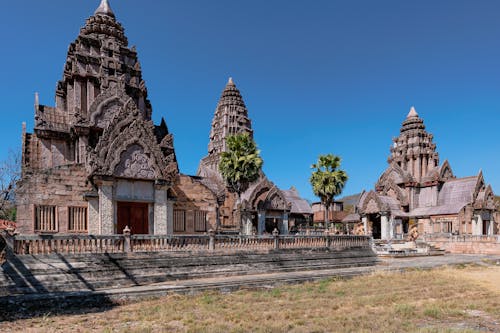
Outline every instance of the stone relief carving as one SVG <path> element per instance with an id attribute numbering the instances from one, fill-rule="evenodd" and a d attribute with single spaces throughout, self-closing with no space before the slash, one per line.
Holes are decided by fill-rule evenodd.
<path id="1" fill-rule="evenodd" d="M 372 214 L 380 212 L 380 210 L 375 200 L 373 199 L 371 199 L 366 206 L 365 213 L 368 214 Z"/>
<path id="2" fill-rule="evenodd" d="M 155 179 L 155 172 L 152 164 L 149 157 L 145 154 L 142 147 L 136 144 L 135 145 L 130 146 L 126 151 L 122 153 L 122 160 L 118 165 L 115 170 L 115 175 L 118 176 L 130 178 L 149 179 Z"/>
<path id="3" fill-rule="evenodd" d="M 99 113 L 95 115 L 94 121 L 94 125 L 95 125 L 101 128 L 106 128 L 111 122 L 115 116 L 119 113 L 122 106 L 122 103 L 118 100 L 112 100 L 112 101 L 105 105 L 104 105 L 99 109 L 103 110 Z"/>
<path id="4" fill-rule="evenodd" d="M 175 154 L 172 150 L 169 154 L 165 154 L 158 143 L 154 130 L 154 126 L 152 122 L 148 120 L 144 120 L 140 112 L 131 98 L 127 103 L 114 118 L 107 129 L 106 128 L 89 160 L 89 166 L 91 170 L 91 174 L 112 175 L 116 172 L 118 166 L 122 161 L 122 154 L 128 150 L 133 144 L 142 147 L 142 153 L 146 155 L 149 161 L 151 169 L 155 171 L 153 178 L 161 179 L 171 182 L 175 181 L 178 174 L 178 169 Z M 142 156 L 136 154 L 134 164 L 135 166 L 140 161 Z M 128 168 L 123 167 L 119 170 L 123 172 Z"/>

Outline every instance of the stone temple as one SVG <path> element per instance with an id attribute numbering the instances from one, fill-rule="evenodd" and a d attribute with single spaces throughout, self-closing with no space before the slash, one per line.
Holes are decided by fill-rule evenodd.
<path id="1" fill-rule="evenodd" d="M 217 195 L 218 201 L 218 229 L 224 231 L 240 231 L 245 235 L 270 233 L 276 228 L 284 235 L 293 227 L 308 222 L 312 216 L 312 210 L 308 202 L 300 197 L 296 189 L 281 190 L 262 173 L 259 179 L 248 188 L 241 196 L 241 203 L 238 207 L 235 195 L 228 192 L 218 168 L 221 153 L 226 151 L 226 136 L 242 133 L 247 133 L 253 138 L 251 121 L 248 116 L 248 112 L 240 92 L 231 78 L 230 78 L 223 92 L 215 111 L 209 138 L 208 155 L 200 161 L 197 173 L 203 183 Z M 237 222 L 242 221 L 242 226 Z"/>
<path id="2" fill-rule="evenodd" d="M 357 205 L 357 213 L 344 218 L 344 222 L 361 221 L 366 233 L 377 239 L 400 239 L 410 228 L 417 227 L 420 235 L 429 234 L 493 235 L 498 233 L 496 222 L 496 209 L 492 187 L 486 184 L 482 172 L 475 176 L 460 178 L 456 178 L 447 160 L 441 165 L 432 134 L 426 131 L 423 119 L 419 116 L 413 107 L 403 122 L 399 137 L 393 140 L 390 156 L 388 160 L 389 166 L 376 183 L 374 190 L 362 194 Z"/>
<path id="3" fill-rule="evenodd" d="M 231 232 L 262 233 L 277 227 L 285 234 L 293 224 L 307 220 L 311 214 L 310 206 L 294 190 L 284 191 L 279 189 L 264 176 L 246 192 L 241 206 L 237 206 L 234 196 L 227 192 L 217 169 L 220 152 L 225 151 L 225 139 L 228 135 L 244 132 L 252 134 L 251 121 L 240 93 L 231 80 L 225 88 L 216 110 L 211 132 L 208 156 L 201 161 L 197 177 L 179 174 L 172 137 L 164 119 L 158 126 L 152 123 L 152 107 L 135 48 L 129 46 L 122 26 L 117 20 L 107 0 L 103 0 L 93 15 L 87 19 L 77 38 L 69 47 L 62 77 L 56 87 L 54 107 L 40 105 L 35 96 L 35 126 L 32 134 L 23 129 L 22 154 L 22 175 L 16 194 L 18 208 L 17 223 L 19 232 L 24 234 L 43 233 L 78 233 L 104 235 L 120 233 L 128 226 L 133 234 L 180 234 L 203 233 L 211 229 Z M 240 224 L 240 216 L 245 223 Z"/>

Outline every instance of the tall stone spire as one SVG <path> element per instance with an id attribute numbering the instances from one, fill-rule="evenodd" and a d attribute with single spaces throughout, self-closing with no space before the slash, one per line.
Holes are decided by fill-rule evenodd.
<path id="1" fill-rule="evenodd" d="M 224 90 L 218 103 L 212 123 L 212 126 L 210 134 L 210 140 L 208 150 L 209 155 L 218 154 L 226 150 L 226 145 L 225 140 L 227 136 L 243 133 L 248 133 L 253 137 L 253 131 L 251 127 L 251 122 L 248 116 L 248 112 L 240 92 L 237 88 L 232 78 L 229 78 L 228 82 Z"/>
<path id="2" fill-rule="evenodd" d="M 248 111 L 242 97 L 240 92 L 237 88 L 232 78 L 229 79 L 223 91 L 215 111 L 212 123 L 209 140 L 208 151 L 208 155 L 200 163 L 198 171 L 198 175 L 206 177 L 210 174 L 218 174 L 218 166 L 220 154 L 226 150 L 226 138 L 231 135 L 242 133 L 247 133 L 253 138 L 253 132 L 251 122 L 248 116 Z"/>
<path id="3" fill-rule="evenodd" d="M 142 78 L 142 72 L 135 48 L 130 48 L 123 27 L 117 20 L 107 0 L 102 0 L 94 14 L 87 19 L 75 41 L 69 45 L 62 79 L 58 83 L 56 94 L 56 108 L 67 115 L 67 122 L 72 124 L 76 123 L 104 128 L 113 117 L 115 111 L 119 109 L 118 104 L 108 114 L 96 113 L 95 105 L 98 101 L 108 99 L 121 93 L 126 94 L 123 99 L 132 99 L 139 108 L 146 119 L 151 119 L 152 109 L 148 99 L 146 85 Z M 110 96 L 104 96 L 105 92 Z"/>
<path id="4" fill-rule="evenodd" d="M 99 6 L 96 10 L 94 14 L 95 15 L 101 14 L 104 15 L 110 16 L 114 18 L 115 16 L 109 4 L 108 0 L 102 0 Z"/>
<path id="5" fill-rule="evenodd" d="M 439 156 L 436 150 L 436 146 L 433 142 L 433 135 L 427 132 L 423 120 L 419 116 L 414 107 L 412 107 L 405 120 L 403 121 L 399 136 L 393 140 L 393 147 L 391 147 L 391 155 L 387 162 L 396 164 L 413 177 L 419 183 L 422 179 L 429 171 L 438 166 L 439 162 Z"/>

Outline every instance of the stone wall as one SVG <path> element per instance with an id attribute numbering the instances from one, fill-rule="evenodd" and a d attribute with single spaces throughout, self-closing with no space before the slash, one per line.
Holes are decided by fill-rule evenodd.
<path id="1" fill-rule="evenodd" d="M 500 243 L 496 242 L 484 241 L 465 241 L 459 242 L 444 240 L 438 240 L 434 241 L 428 241 L 426 242 L 446 251 L 453 254 L 477 254 L 496 255 L 500 255 Z"/>
<path id="2" fill-rule="evenodd" d="M 64 165 L 74 162 L 75 151 L 75 147 L 67 142 L 69 141 L 58 139 L 47 139 L 39 138 L 35 135 L 28 135 L 27 155 L 28 159 L 27 164 L 31 166 L 34 169 L 47 169 Z"/>
<path id="3" fill-rule="evenodd" d="M 196 178 L 185 175 L 180 175 L 178 183 L 174 186 L 173 190 L 177 198 L 173 206 L 174 211 L 184 211 L 186 227 L 183 232 L 173 230 L 177 234 L 191 234 L 196 233 L 194 222 L 196 212 L 206 212 L 207 231 L 211 229 L 216 230 L 216 219 L 217 199 L 214 193 L 211 191 Z"/>
<path id="4" fill-rule="evenodd" d="M 43 205 L 56 206 L 56 221 L 59 233 L 68 233 L 68 207 L 88 207 L 88 203 L 84 198 L 85 193 L 93 189 L 87 182 L 86 174 L 83 165 L 72 165 L 70 166 L 63 166 L 42 171 L 33 171 L 33 173 L 27 173 L 18 184 L 18 188 L 16 192 L 17 208 L 17 229 L 20 234 L 34 234 L 34 213 L 35 205 Z"/>

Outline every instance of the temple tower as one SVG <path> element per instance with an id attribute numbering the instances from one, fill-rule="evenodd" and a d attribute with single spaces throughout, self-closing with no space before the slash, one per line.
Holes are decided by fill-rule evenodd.
<path id="1" fill-rule="evenodd" d="M 70 233 L 111 234 L 121 233 L 127 225 L 135 234 L 171 234 L 173 230 L 173 195 L 172 188 L 178 180 L 178 168 L 173 145 L 173 136 L 169 133 L 164 119 L 157 127 L 151 120 L 152 107 L 147 97 L 147 91 L 135 48 L 130 48 L 122 26 L 117 20 L 107 0 L 102 0 L 95 12 L 86 22 L 75 41 L 69 46 L 62 78 L 57 84 L 55 107 L 40 105 L 38 96 L 35 97 L 35 125 L 33 133 L 23 133 L 22 177 L 17 190 L 19 230 L 23 233 Z"/>
<path id="2" fill-rule="evenodd" d="M 75 123 L 82 120 L 92 121 L 99 127 L 104 127 L 112 115 L 100 115 L 99 119 L 92 119 L 91 107 L 97 96 L 103 91 L 123 85 L 126 92 L 134 101 L 143 114 L 145 119 L 151 119 L 151 105 L 147 98 L 147 90 L 142 77 L 141 67 L 134 47 L 129 49 L 123 26 L 117 21 L 107 0 L 102 0 L 100 5 L 92 16 L 86 20 L 85 26 L 81 28 L 80 33 L 74 42 L 70 44 L 68 51 L 67 58 L 62 79 L 58 83 L 56 93 L 56 109 L 67 111 L 69 123 Z"/>
<path id="3" fill-rule="evenodd" d="M 439 164 L 439 156 L 436 150 L 436 146 L 433 142 L 433 135 L 427 132 L 423 121 L 417 113 L 413 106 L 402 125 L 399 136 L 393 140 L 393 145 L 391 148 L 391 155 L 388 160 L 389 164 L 395 163 L 405 172 L 413 177 L 416 182 L 420 183 L 429 170 L 436 168 Z"/>
<path id="4" fill-rule="evenodd" d="M 251 122 L 248 116 L 248 111 L 242 97 L 240 92 L 237 88 L 231 77 L 228 82 L 222 93 L 216 108 L 211 128 L 208 149 L 208 156 L 201 160 L 198 172 L 198 176 L 209 177 L 218 174 L 218 168 L 220 153 L 226 151 L 226 144 L 225 140 L 228 136 L 243 133 L 247 133 L 253 138 L 253 132 Z"/>

